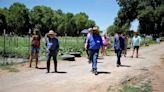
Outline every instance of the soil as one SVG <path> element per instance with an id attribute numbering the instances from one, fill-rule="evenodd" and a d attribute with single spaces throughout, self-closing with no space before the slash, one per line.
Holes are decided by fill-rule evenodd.
<path id="1" fill-rule="evenodd" d="M 46 73 L 46 61 L 42 61 L 38 64 L 40 69 L 35 69 L 33 64 L 33 68 L 29 68 L 27 63 L 21 64 L 16 66 L 17 69 L 19 69 L 19 72 L 8 72 L 4 70 L 0 70 L 0 92 L 117 92 L 122 85 L 129 82 L 134 83 L 139 82 L 143 82 L 146 80 L 151 81 L 153 89 L 154 92 L 163 92 L 164 88 L 164 62 L 163 57 L 164 59 L 164 43 L 160 43 L 162 44 L 157 44 L 146 47 L 142 47 L 139 52 L 139 58 L 130 58 L 132 51 L 129 51 L 127 57 L 122 56 L 121 60 L 123 66 L 119 67 L 116 67 L 116 56 L 104 56 L 103 58 L 99 59 L 98 60 L 98 75 L 95 75 L 90 72 L 91 68 L 91 64 L 88 63 L 86 57 L 84 57 L 76 58 L 76 61 L 59 61 L 58 65 L 58 69 L 59 73 L 50 73 Z M 51 62 L 51 71 L 53 72 L 53 62 Z"/>

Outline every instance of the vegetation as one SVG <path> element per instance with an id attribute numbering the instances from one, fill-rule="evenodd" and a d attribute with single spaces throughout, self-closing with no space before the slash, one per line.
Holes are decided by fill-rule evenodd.
<path id="1" fill-rule="evenodd" d="M 148 83 L 145 84 L 141 87 L 136 87 L 128 85 L 127 84 L 123 86 L 123 89 L 118 92 L 152 92 L 152 88 L 150 84 Z"/>
<path id="2" fill-rule="evenodd" d="M 17 64 L 12 62 L 11 63 L 5 62 L 7 63 L 4 62 L 2 63 L 0 63 L 0 67 L 2 70 L 6 70 L 10 72 L 19 72 L 19 68 L 18 70 L 16 67 Z"/>
<path id="3" fill-rule="evenodd" d="M 164 30 L 164 1 L 162 0 L 115 0 L 117 1 L 119 6 L 120 6 L 120 11 L 119 9 L 118 14 L 116 18 L 115 19 L 114 24 L 108 27 L 108 33 L 110 33 L 112 34 L 118 31 L 125 32 L 130 31 L 131 22 L 133 22 L 136 18 L 139 22 L 139 26 L 138 31 L 142 34 L 148 34 L 148 35 L 152 34 L 154 36 L 159 36 L 159 34 L 164 34 L 164 32 L 161 30 Z M 137 31 L 136 29 L 135 31 Z"/>
<path id="4" fill-rule="evenodd" d="M 27 58 L 31 50 L 30 46 L 31 42 L 30 43 L 31 39 L 30 38 L 26 36 L 26 37 L 11 36 L 10 38 L 10 36 L 6 36 L 5 39 L 5 46 L 4 43 L 4 37 L 0 36 L 0 54 L 4 54 L 5 51 L 5 55 L 9 55 L 6 57 L 12 57 L 23 58 Z M 78 51 L 82 53 L 83 52 L 84 44 L 84 37 L 59 37 L 60 45 L 60 50 L 59 55 L 67 53 L 71 51 Z M 45 50 L 44 48 L 45 44 L 45 40 L 46 39 L 42 38 L 41 43 L 41 56 L 45 55 Z"/>
<path id="5" fill-rule="evenodd" d="M 10 36 L 6 36 L 5 39 L 5 46 L 4 43 L 4 37 L 2 36 L 0 36 L 0 55 L 4 55 L 2 54 L 6 53 L 4 54 L 8 56 L 7 57 L 25 58 L 28 58 L 28 56 L 31 50 L 30 43 L 31 45 L 31 39 L 29 37 L 25 36 L 26 37 Z M 58 37 L 60 44 L 59 56 L 60 55 L 65 54 L 70 52 L 75 51 L 81 52 L 81 54 L 86 54 L 82 52 L 84 52 L 84 41 L 85 37 Z M 41 40 L 40 52 L 40 56 L 45 56 L 45 50 L 44 48 L 45 44 L 45 40 L 43 37 Z M 150 38 L 146 38 L 142 40 L 142 45 L 145 45 L 145 43 L 149 44 L 153 44 L 156 42 L 154 41 Z M 113 37 L 111 37 L 110 40 L 110 47 L 111 49 L 112 47 L 113 41 Z M 130 47 L 131 42 L 129 39 L 128 47 Z M 110 53 L 110 48 L 109 50 Z"/>
<path id="6" fill-rule="evenodd" d="M 32 30 L 36 28 L 40 30 L 42 34 L 43 35 L 52 29 L 58 33 L 58 35 L 63 36 L 79 36 L 81 31 L 84 29 L 95 26 L 96 25 L 94 21 L 89 19 L 88 15 L 84 14 L 86 13 L 81 12 L 77 14 L 67 13 L 65 13 L 61 10 L 53 10 L 49 7 L 43 6 L 37 6 L 33 7 L 30 11 L 24 4 L 17 3 L 13 3 L 9 8 L 0 8 L 0 34 L 4 33 L 3 32 L 3 29 L 6 29 L 6 33 L 8 33 L 20 35 L 26 35 L 29 33 L 29 29 L 33 29 Z"/>

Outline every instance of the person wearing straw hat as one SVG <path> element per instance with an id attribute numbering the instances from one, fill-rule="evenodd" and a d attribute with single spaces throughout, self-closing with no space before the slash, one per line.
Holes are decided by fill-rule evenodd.
<path id="1" fill-rule="evenodd" d="M 90 59 L 92 63 L 92 74 L 93 72 L 96 76 L 98 74 L 97 69 L 97 59 L 99 50 L 102 46 L 103 45 L 101 36 L 100 36 L 98 27 L 93 27 L 91 35 L 87 38 L 85 46 L 86 50 L 88 45 L 89 47 L 88 48 L 90 53 L 89 56 L 90 54 Z"/>
<path id="2" fill-rule="evenodd" d="M 57 56 L 59 49 L 59 42 L 57 38 L 56 37 L 57 34 L 52 30 L 50 30 L 47 34 L 46 42 L 46 46 L 47 58 L 47 73 L 51 72 L 50 71 L 50 63 L 51 57 L 53 57 L 54 63 L 54 72 L 57 72 Z"/>

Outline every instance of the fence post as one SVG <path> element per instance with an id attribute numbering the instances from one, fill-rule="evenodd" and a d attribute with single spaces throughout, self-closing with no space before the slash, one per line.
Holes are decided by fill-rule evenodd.
<path id="1" fill-rule="evenodd" d="M 5 46 L 6 48 L 5 43 L 6 43 L 5 40 L 6 30 L 4 28 L 4 50 L 3 55 L 4 57 L 6 53 L 6 49 Z"/>
<path id="2" fill-rule="evenodd" d="M 31 29 L 29 27 L 29 45 L 27 46 L 29 46 L 28 50 L 28 54 L 30 54 L 30 50 L 31 48 L 30 43 L 31 43 L 30 39 L 31 35 Z M 29 56 L 28 55 L 28 57 L 29 57 Z"/>
<path id="3" fill-rule="evenodd" d="M 6 59 L 6 48 L 5 44 L 6 44 L 5 40 L 6 40 L 5 36 L 6 34 L 6 30 L 4 28 L 3 32 L 4 38 L 4 47 L 3 51 L 4 49 L 3 53 L 3 57 L 4 61 L 3 59 L 3 65 L 5 63 Z"/>

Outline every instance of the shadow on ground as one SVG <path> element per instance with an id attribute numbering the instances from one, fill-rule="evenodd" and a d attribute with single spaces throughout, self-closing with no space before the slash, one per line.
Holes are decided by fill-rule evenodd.
<path id="1" fill-rule="evenodd" d="M 60 71 L 56 71 L 58 72 L 53 72 L 51 73 L 55 73 L 64 74 L 68 72 Z"/>
<path id="2" fill-rule="evenodd" d="M 120 65 L 120 67 L 132 67 L 129 65 Z"/>
<path id="3" fill-rule="evenodd" d="M 111 74 L 111 72 L 99 71 L 98 70 L 98 74 Z"/>

